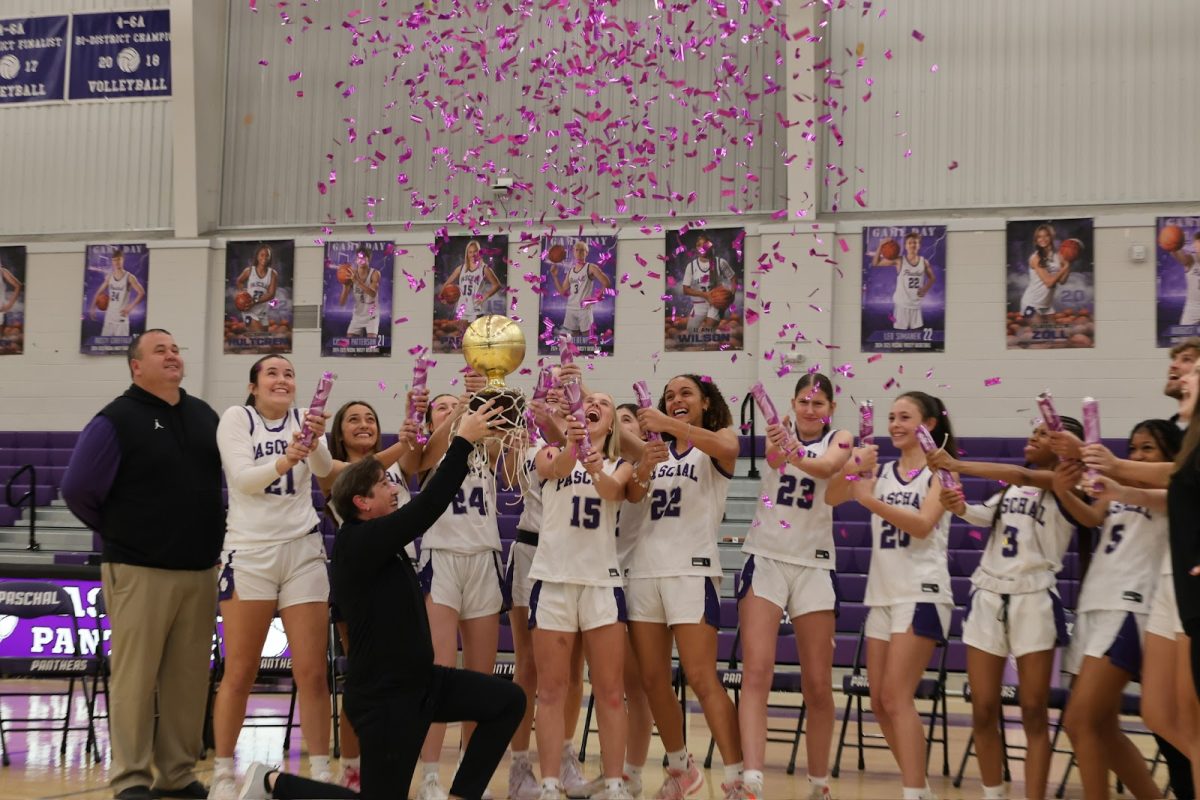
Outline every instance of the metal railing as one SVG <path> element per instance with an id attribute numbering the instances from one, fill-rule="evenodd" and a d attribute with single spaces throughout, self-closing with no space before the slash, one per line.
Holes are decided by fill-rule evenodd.
<path id="1" fill-rule="evenodd" d="M 30 551 L 40 551 L 40 545 L 36 539 L 36 498 L 37 478 L 36 467 L 31 464 L 26 464 L 17 471 L 7 482 L 5 488 L 5 498 L 8 506 L 19 509 L 28 502 L 29 510 L 29 544 L 26 549 Z M 19 478 L 27 472 L 30 474 L 29 489 L 22 495 L 14 501 L 13 488 Z"/>
<path id="2" fill-rule="evenodd" d="M 756 466 L 757 450 L 757 441 L 755 433 L 756 405 L 753 401 L 753 396 L 748 392 L 742 402 L 740 412 L 740 426 L 739 431 L 749 436 L 749 451 L 750 465 L 747 477 L 753 479 L 761 478 Z"/>

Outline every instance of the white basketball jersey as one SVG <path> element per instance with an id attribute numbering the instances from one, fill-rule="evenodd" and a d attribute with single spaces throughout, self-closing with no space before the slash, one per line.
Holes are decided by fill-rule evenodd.
<path id="1" fill-rule="evenodd" d="M 1192 264 L 1186 268 L 1186 297 L 1185 306 L 1195 309 L 1200 309 L 1200 254 L 1194 251 L 1190 254 L 1192 257 Z"/>
<path id="2" fill-rule="evenodd" d="M 120 279 L 110 276 L 107 288 L 107 293 L 109 302 L 104 315 L 105 323 L 121 321 L 121 312 L 128 300 L 130 287 L 130 273 L 126 270 Z"/>
<path id="3" fill-rule="evenodd" d="M 459 273 L 458 282 L 461 295 L 459 305 L 465 304 L 465 320 L 474 321 L 481 313 L 482 303 L 480 297 L 484 274 L 484 269 L 482 263 L 475 269 L 470 268 L 470 264 L 464 263 Z"/>
<path id="4" fill-rule="evenodd" d="M 1028 308 L 1053 310 L 1054 289 L 1046 285 L 1034 270 L 1030 268 L 1028 274 L 1028 283 L 1021 301 L 1022 310 Z M 1045 268 L 1051 277 L 1057 275 L 1061 268 L 1061 263 L 1057 253 L 1053 253 L 1050 258 Z"/>
<path id="5" fill-rule="evenodd" d="M 249 276 L 246 286 L 246 290 L 251 296 L 254 302 L 258 302 L 268 294 L 272 282 L 275 276 L 275 269 L 268 268 L 266 275 L 261 277 L 258 275 L 256 267 L 251 267 Z"/>
<path id="6" fill-rule="evenodd" d="M 357 321 L 364 321 L 372 319 L 377 315 L 377 297 L 373 297 L 356 282 L 352 289 L 354 300 L 353 318 Z M 369 269 L 365 281 L 366 285 L 371 285 L 379 270 Z"/>
<path id="7" fill-rule="evenodd" d="M 423 536 L 421 546 L 422 552 L 429 550 L 439 550 L 462 554 L 501 550 L 496 512 L 496 490 L 494 473 L 486 472 L 481 476 L 472 470 L 465 479 L 448 508 Z"/>
<path id="8" fill-rule="evenodd" d="M 710 262 L 700 258 L 691 260 L 685 269 L 683 280 L 683 284 L 690 288 L 706 292 L 719 285 L 727 285 L 733 279 L 733 272 L 727 261 L 722 258 L 717 258 Z M 705 298 L 691 297 L 693 305 L 707 305 Z"/>
<path id="9" fill-rule="evenodd" d="M 1159 582 L 1163 556 L 1167 546 L 1168 516 L 1142 507 L 1112 502 L 1110 506 L 1078 599 L 1077 611 L 1104 610 L 1119 610 L 1148 614 L 1155 589 Z"/>
<path id="10" fill-rule="evenodd" d="M 836 565 L 832 509 L 824 500 L 828 479 L 816 478 L 789 464 L 781 471 L 768 467 L 760 485 L 760 502 L 742 549 L 747 554 L 757 555 L 792 564 L 834 570 Z M 831 430 L 814 442 L 802 442 L 806 458 L 818 458 L 827 452 L 836 430 Z"/>
<path id="11" fill-rule="evenodd" d="M 247 494 L 231 488 L 228 494 L 227 528 L 224 549 L 251 548 L 284 543 L 307 535 L 320 522 L 312 501 L 312 474 L 306 461 L 301 461 L 258 493 Z M 282 420 L 265 420 L 255 408 L 248 406 L 233 406 L 225 411 L 219 424 L 218 439 L 222 436 L 222 430 L 235 426 L 235 430 L 249 432 L 249 439 L 245 446 L 251 448 L 254 465 L 273 464 L 285 454 L 294 434 L 302 429 L 301 421 L 307 413 L 305 409 L 292 409 Z M 222 453 L 226 471 L 230 468 Z M 227 474 L 227 483 L 232 484 L 232 479 Z"/>
<path id="12" fill-rule="evenodd" d="M 896 286 L 894 291 L 893 300 L 897 306 L 913 308 L 921 307 L 922 299 L 919 295 L 919 291 L 925 280 L 927 261 L 922 257 L 918 257 L 916 265 L 909 263 L 906 256 L 902 256 L 898 268 Z"/>
<path id="13" fill-rule="evenodd" d="M 1004 491 L 994 495 L 983 505 L 990 510 L 1000 509 L 980 562 L 972 577 L 973 585 L 1001 594 L 1022 594 L 1045 590 L 1056 584 L 1056 574 L 1061 570 L 1063 557 L 1077 524 L 1064 514 L 1056 496 L 1051 492 L 1028 486 L 1010 486 Z"/>
<path id="14" fill-rule="evenodd" d="M 639 537 L 630 560 L 630 578 L 679 576 L 720 576 L 722 572 L 717 545 L 717 532 L 722 519 L 731 476 L 723 472 L 712 457 L 693 446 L 681 455 L 678 451 L 679 442 L 671 442 L 668 460 L 656 466 L 650 487 L 649 527 L 644 535 Z"/>
<path id="15" fill-rule="evenodd" d="M 640 502 L 635 503 L 627 501 L 622 502 L 617 521 L 617 557 L 624 577 L 629 577 L 633 554 L 640 537 L 650 531 L 651 498 L 647 496 Z"/>
<path id="16" fill-rule="evenodd" d="M 900 530 L 876 515 L 872 515 L 872 553 L 864 603 L 869 606 L 888 606 L 900 603 L 921 602 L 953 604 L 948 563 L 948 535 L 950 514 L 945 512 L 927 538 L 921 539 Z M 900 476 L 898 461 L 882 465 L 873 495 L 887 504 L 918 512 L 934 477 L 926 466 L 910 479 Z"/>
<path id="17" fill-rule="evenodd" d="M 567 302 L 567 308 L 576 309 L 581 309 L 583 301 L 587 299 L 592 295 L 594 281 L 591 276 L 590 265 L 585 263 L 580 269 L 573 265 L 568 274 L 568 286 L 569 292 Z"/>
<path id="18" fill-rule="evenodd" d="M 540 533 L 542 528 L 543 508 L 541 496 L 542 488 L 542 479 L 536 474 L 536 456 L 538 452 L 546 443 L 539 438 L 534 444 L 526 449 L 524 468 L 528 471 L 530 478 L 529 486 L 525 489 L 522 496 L 523 502 L 522 512 L 517 525 L 518 529 L 528 531 L 532 533 Z"/>
<path id="19" fill-rule="evenodd" d="M 543 522 L 538 545 L 529 573 L 531 579 L 550 582 L 597 586 L 621 586 L 622 580 L 616 549 L 616 524 L 620 501 L 601 499 L 590 476 L 577 462 L 569 476 L 559 479 L 547 479 L 542 486 Z M 622 461 L 605 459 L 602 470 L 610 476 Z"/>

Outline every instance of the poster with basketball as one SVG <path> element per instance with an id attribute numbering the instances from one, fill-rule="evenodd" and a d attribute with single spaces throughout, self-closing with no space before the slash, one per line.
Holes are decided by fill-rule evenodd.
<path id="1" fill-rule="evenodd" d="M 1159 217 L 1157 223 L 1156 265 L 1157 347 L 1170 347 L 1187 338 L 1200 335 L 1200 217 L 1195 216 L 1179 217 Z"/>
<path id="2" fill-rule="evenodd" d="M 229 354 L 292 353 L 293 307 L 294 242 L 290 240 L 270 241 L 240 241 L 227 243 L 224 301 L 224 353 Z"/>
<path id="3" fill-rule="evenodd" d="M 0 355 L 17 355 L 23 353 L 26 267 L 26 248 L 22 246 L 0 246 Z"/>
<path id="4" fill-rule="evenodd" d="M 946 226 L 888 226 L 863 228 L 861 340 L 862 353 L 908 351 L 943 352 L 945 347 L 946 249 Z"/>
<path id="5" fill-rule="evenodd" d="M 81 353 L 88 355 L 103 355 L 124 354 L 133 338 L 145 332 L 148 285 L 149 253 L 147 244 L 99 244 L 85 247 L 85 257 L 81 324 Z"/>
<path id="6" fill-rule="evenodd" d="M 538 352 L 541 356 L 559 352 L 558 343 L 563 335 L 568 335 L 580 352 L 612 354 L 614 342 L 616 282 L 615 278 L 617 237 L 613 236 L 543 236 L 541 240 L 541 261 L 539 295 L 539 339 Z"/>
<path id="7" fill-rule="evenodd" d="M 666 239 L 666 290 L 664 294 L 664 346 L 667 351 L 741 351 L 743 347 L 743 322 L 744 228 L 704 229 L 685 229 L 668 232 Z"/>
<path id="8" fill-rule="evenodd" d="M 1007 224 L 1006 248 L 1007 296 L 1006 336 L 1008 349 L 1043 349 L 1094 348 L 1095 324 L 1093 220 L 1089 218 L 1011 222 Z"/>
<path id="9" fill-rule="evenodd" d="M 480 316 L 491 314 L 507 315 L 506 303 L 508 270 L 508 235 L 488 236 L 455 236 L 439 238 L 435 243 L 432 348 L 435 353 L 461 353 L 461 339 L 468 325 Z"/>
<path id="10" fill-rule="evenodd" d="M 357 357 L 389 356 L 392 348 L 392 306 L 395 245 L 390 242 L 366 241 L 362 242 L 329 242 L 325 243 L 321 316 L 322 356 Z"/>

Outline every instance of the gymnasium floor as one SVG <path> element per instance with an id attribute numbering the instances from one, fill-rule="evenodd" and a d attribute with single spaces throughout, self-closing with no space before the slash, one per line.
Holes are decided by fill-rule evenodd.
<path id="1" fill-rule="evenodd" d="M 84 749 L 86 733 L 70 733 L 66 756 L 59 756 L 60 733 L 7 733 L 12 765 L 0 771 L 0 800 L 40 800 L 52 798 L 111 798 L 106 785 L 108 763 L 94 764 Z M 865 772 L 857 771 L 854 752 L 848 749 L 844 756 L 842 776 L 833 782 L 834 796 L 843 800 L 899 798 L 899 781 L 894 762 L 886 751 L 867 751 Z M 790 753 L 790 744 L 772 743 L 767 746 L 766 797 L 776 800 L 807 797 L 807 782 L 803 773 L 803 741 L 797 775 L 788 777 L 784 768 Z M 283 738 L 282 729 L 266 728 L 243 731 L 236 756 L 240 769 L 256 760 L 279 764 Z M 931 762 L 930 784 L 942 799 L 962 798 L 972 800 L 981 797 L 977 773 L 971 761 L 962 789 L 954 789 L 949 778 L 940 776 L 941 751 L 936 747 Z M 950 757 L 952 773 L 956 771 L 968 737 L 969 708 L 958 699 L 950 700 Z M 700 713 L 688 713 L 689 747 L 699 760 L 706 751 L 710 736 Z M 662 744 L 655 737 L 644 777 L 647 797 L 651 797 L 661 781 Z M 45 699 L 0 698 L 5 716 L 23 716 L 31 704 L 45 706 Z M 448 787 L 456 757 L 458 737 L 452 726 L 443 758 L 443 787 Z M 700 797 L 720 800 L 721 771 L 719 758 L 705 777 L 709 780 Z M 286 709 L 286 700 L 256 697 L 251 700 L 251 714 Z M 285 768 L 306 774 L 307 766 L 294 736 Z M 503 762 L 490 786 L 497 800 L 505 797 L 508 761 Z M 584 771 L 589 778 L 598 773 L 598 742 L 592 735 Z M 1060 780 L 1068 758 L 1064 755 L 1055 755 L 1051 773 L 1051 794 Z M 1014 762 L 1010 798 L 1023 798 L 1020 762 Z M 107 761 L 107 726 L 100 722 L 101 757 Z M 211 771 L 211 759 L 199 764 L 199 778 L 208 784 Z M 1152 755 L 1153 739 L 1139 735 L 1133 741 Z M 1024 741 L 1019 726 L 1008 730 L 1010 745 Z M 1065 797 L 1078 798 L 1082 793 L 1077 781 L 1070 782 Z M 4 682 L 0 690 L 26 688 L 18 682 Z M 1160 784 L 1165 782 L 1165 768 L 1160 766 L 1154 775 Z M 81 702 L 77 702 L 77 721 L 85 722 Z"/>

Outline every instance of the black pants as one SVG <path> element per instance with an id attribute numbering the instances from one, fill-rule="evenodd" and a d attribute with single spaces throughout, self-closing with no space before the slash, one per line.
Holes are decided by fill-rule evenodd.
<path id="1" fill-rule="evenodd" d="M 345 709 L 361 742 L 361 797 L 365 800 L 405 799 L 430 724 L 471 720 L 478 724 L 471 738 L 449 793 L 467 800 L 480 800 L 524 714 L 525 698 L 522 690 L 512 682 L 481 673 L 435 666 L 428 687 L 422 692 L 397 691 L 385 694 L 347 692 Z"/>
<path id="2" fill-rule="evenodd" d="M 278 800 L 330 800 L 355 799 L 361 797 L 357 793 L 340 786 L 320 782 L 285 773 L 278 773 L 276 782 L 271 795 Z"/>

